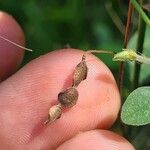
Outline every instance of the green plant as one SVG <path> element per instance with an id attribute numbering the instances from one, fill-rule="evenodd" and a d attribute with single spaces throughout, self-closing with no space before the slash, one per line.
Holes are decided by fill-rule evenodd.
<path id="1" fill-rule="evenodd" d="M 149 102 L 150 98 L 150 87 L 143 87 L 137 88 L 137 87 L 139 84 L 139 80 L 140 68 L 139 64 L 137 64 L 135 63 L 134 79 L 133 85 L 133 89 L 135 89 L 127 98 L 122 108 L 121 115 L 122 120 L 125 124 L 134 125 L 142 125 L 150 123 L 150 116 L 149 118 L 150 110 Z M 145 34 L 146 24 L 149 28 L 150 24 L 150 20 L 141 7 L 135 0 L 131 0 L 131 2 L 138 12 L 139 14 L 139 28 L 137 44 L 137 49 L 144 49 L 143 48 Z M 150 64 L 150 58 L 145 57 L 142 53 L 144 51 L 139 51 L 137 50 L 137 53 L 132 50 L 124 49 L 126 50 L 122 52 L 117 54 L 114 56 L 114 60 L 125 61 L 136 61 L 142 64 L 143 63 L 145 63 Z M 140 54 L 136 54 L 140 52 L 142 54 L 138 55 Z M 144 1 L 141 1 L 141 5 L 142 3 Z M 147 70 L 148 68 L 150 66 L 147 66 Z"/>

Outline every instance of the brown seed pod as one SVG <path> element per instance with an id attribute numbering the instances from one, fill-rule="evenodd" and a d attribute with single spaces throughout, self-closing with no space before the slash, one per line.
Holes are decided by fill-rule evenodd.
<path id="1" fill-rule="evenodd" d="M 80 82 L 86 79 L 87 75 L 88 68 L 87 67 L 85 60 L 85 58 L 83 58 L 81 62 L 77 65 L 73 74 L 73 86 L 76 87 L 80 84 Z"/>
<path id="2" fill-rule="evenodd" d="M 58 96 L 58 100 L 63 107 L 71 107 L 75 105 L 77 101 L 78 97 L 78 92 L 76 88 L 72 87 L 70 88 L 68 88 L 68 89 L 64 91 L 59 93 Z"/>
<path id="3" fill-rule="evenodd" d="M 62 105 L 57 104 L 59 105 L 55 105 L 53 106 L 49 109 L 48 120 L 44 123 L 46 124 L 50 122 L 56 121 L 55 120 L 60 118 L 62 113 L 61 106 Z"/>

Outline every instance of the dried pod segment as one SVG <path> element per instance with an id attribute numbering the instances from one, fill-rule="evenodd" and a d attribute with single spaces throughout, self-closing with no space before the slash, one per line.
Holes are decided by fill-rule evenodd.
<path id="1" fill-rule="evenodd" d="M 82 61 L 76 66 L 75 70 L 73 74 L 73 86 L 76 87 L 80 84 L 80 82 L 86 79 L 87 75 L 87 73 L 88 69 L 85 61 L 85 57 L 83 54 Z"/>
<path id="2" fill-rule="evenodd" d="M 59 105 L 55 105 L 53 106 L 49 109 L 48 120 L 46 120 L 45 124 L 46 124 L 50 122 L 52 122 L 60 118 L 62 113 L 61 106 L 62 105 L 57 104 Z"/>
<path id="3" fill-rule="evenodd" d="M 71 107 L 75 105 L 77 101 L 79 93 L 78 95 L 78 93 L 77 89 L 74 87 L 70 87 L 72 88 L 68 88 L 68 89 L 64 91 L 59 93 L 58 96 L 58 100 L 63 107 Z"/>

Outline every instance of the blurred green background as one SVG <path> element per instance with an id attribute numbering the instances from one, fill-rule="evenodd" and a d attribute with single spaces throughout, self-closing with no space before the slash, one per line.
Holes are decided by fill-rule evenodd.
<path id="1" fill-rule="evenodd" d="M 32 59 L 37 57 L 42 54 L 46 53 L 53 50 L 63 48 L 68 43 L 72 48 L 76 48 L 85 50 L 90 49 L 97 49 L 116 50 L 121 50 L 123 43 L 123 35 L 124 27 L 125 26 L 121 25 L 126 23 L 128 1 L 122 0 L 112 0 L 106 1 L 96 0 L 90 1 L 92 0 L 19 0 L 7 0 L 3 1 L 0 1 L 0 9 L 9 13 L 17 20 L 23 29 L 25 33 L 26 37 L 26 47 L 33 49 L 34 53 L 26 52 L 24 63 L 26 63 Z M 117 71 L 117 63 L 112 63 L 110 56 L 102 54 L 104 55 L 96 55 L 99 57 L 115 72 Z M 121 23 L 120 21 L 118 18 L 121 18 Z"/>

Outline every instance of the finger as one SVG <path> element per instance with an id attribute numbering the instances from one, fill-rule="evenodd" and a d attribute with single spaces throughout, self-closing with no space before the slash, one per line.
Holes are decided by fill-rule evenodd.
<path id="1" fill-rule="evenodd" d="M 24 52 L 25 51 L 13 45 L 7 41 L 4 40 L 0 38 L 0 76 L 1 80 L 3 80 L 13 73 L 17 68 L 21 62 L 23 57 Z M 14 19 L 13 17 L 4 12 L 0 12 L 0 35 L 20 45 L 24 46 L 24 35 L 22 30 L 18 24 Z"/>
<path id="2" fill-rule="evenodd" d="M 78 150 L 82 149 L 89 150 L 134 150 L 134 148 L 127 140 L 120 136 L 110 131 L 104 130 L 94 130 L 90 131 L 82 133 L 82 132 L 77 135 L 68 141 L 67 141 L 60 146 L 57 150 Z"/>
<path id="3" fill-rule="evenodd" d="M 116 83 L 109 69 L 93 55 L 89 55 L 87 58 L 88 74 L 87 79 L 78 86 L 79 96 L 77 104 L 72 108 L 65 112 L 60 119 L 50 125 L 44 126 L 43 123 L 47 118 L 48 110 L 53 104 L 57 102 L 57 97 L 58 93 L 72 85 L 72 75 L 76 66 L 81 60 L 84 51 L 82 51 L 71 49 L 52 52 L 33 61 L 20 70 L 19 72 L 1 84 L 0 91 L 0 97 L 3 101 L 0 105 L 1 112 L 0 113 L 1 122 L 0 129 L 3 128 L 2 137 L 5 137 L 8 142 L 11 138 L 11 147 L 17 145 L 26 145 L 27 142 L 30 148 L 34 145 L 34 148 L 47 149 L 45 148 L 55 149 L 58 145 L 76 134 L 77 132 L 89 130 L 97 128 L 109 128 L 114 122 L 118 113 L 120 105 L 120 98 Z"/>

